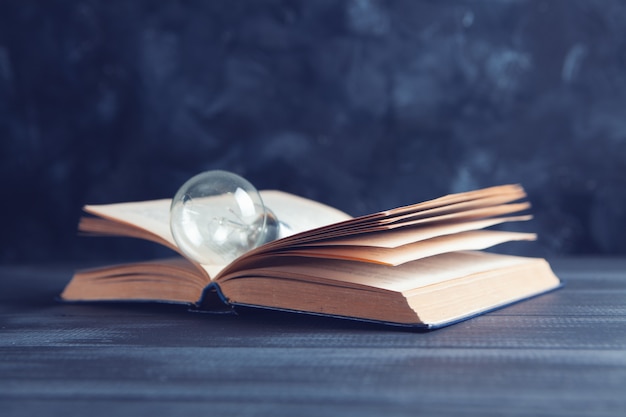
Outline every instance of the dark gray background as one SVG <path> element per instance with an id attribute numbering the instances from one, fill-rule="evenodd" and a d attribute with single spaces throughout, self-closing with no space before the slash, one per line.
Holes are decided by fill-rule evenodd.
<path id="1" fill-rule="evenodd" d="M 160 250 L 134 242 L 76 238 L 76 224 L 82 204 L 170 197 L 190 175 L 209 169 L 227 169 L 243 175 L 260 188 L 277 188 L 317 199 L 356 216 L 457 191 L 510 182 L 522 183 L 529 192 L 537 219 L 522 228 L 538 229 L 542 239 L 520 251 L 547 256 L 565 254 L 626 254 L 626 2 L 616 0 L 506 1 L 145 1 L 52 1 L 4 0 L 0 2 L 0 153 L 3 225 L 1 263 L 122 259 L 161 254 Z"/>

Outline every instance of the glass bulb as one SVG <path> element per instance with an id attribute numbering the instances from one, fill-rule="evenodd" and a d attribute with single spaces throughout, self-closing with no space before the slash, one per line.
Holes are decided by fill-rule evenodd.
<path id="1" fill-rule="evenodd" d="M 173 198 L 170 209 L 170 228 L 175 241 L 182 252 L 195 261 L 205 264 L 222 265 L 230 262 L 248 251 L 277 238 L 279 234 L 280 224 L 274 215 L 265 206 L 259 193 L 253 185 L 243 178 L 231 172 L 216 170 L 198 174 L 184 183 Z"/>

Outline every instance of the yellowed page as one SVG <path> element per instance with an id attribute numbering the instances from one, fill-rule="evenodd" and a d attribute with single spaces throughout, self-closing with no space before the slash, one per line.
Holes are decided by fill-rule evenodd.
<path id="1" fill-rule="evenodd" d="M 359 217 L 349 224 L 349 226 L 365 223 L 366 224 L 385 224 L 407 219 L 417 215 L 421 217 L 430 217 L 435 215 L 465 211 L 478 208 L 500 205 L 525 198 L 526 194 L 523 188 L 519 185 L 505 185 L 493 187 L 462 193 L 452 194 L 431 200 L 387 210 Z M 332 225 L 332 229 L 339 228 L 343 228 L 344 224 Z"/>
<path id="2" fill-rule="evenodd" d="M 447 214 L 464 213 L 483 208 L 490 207 L 503 206 L 507 204 L 520 199 L 520 195 L 516 194 L 506 194 L 501 196 L 493 196 L 455 203 L 438 207 L 406 213 L 401 215 L 391 216 L 383 220 L 383 223 L 401 223 L 424 218 L 429 218 Z M 528 208 L 528 203 L 519 203 L 526 207 L 521 208 L 516 211 Z"/>
<path id="3" fill-rule="evenodd" d="M 461 252 L 447 253 L 421 259 L 416 262 L 411 262 L 396 266 L 373 264 L 337 259 L 327 259 L 322 262 L 316 259 L 297 257 L 286 257 L 273 265 L 244 271 L 246 275 L 239 277 L 236 272 L 231 276 L 222 278 L 223 281 L 240 278 L 263 276 L 270 278 L 277 278 L 318 282 L 329 285 L 367 287 L 399 292 L 407 292 L 430 285 L 465 276 L 524 263 L 528 262 L 530 258 L 479 252 Z"/>
<path id="4" fill-rule="evenodd" d="M 309 247 L 290 249 L 285 249 L 281 254 L 338 259 L 377 263 L 389 265 L 398 265 L 415 260 L 448 252 L 485 249 L 505 242 L 519 240 L 536 240 L 536 235 L 532 233 L 523 233 L 499 231 L 478 230 L 437 237 L 393 248 L 388 248 L 361 246 L 351 246 Z"/>
<path id="5" fill-rule="evenodd" d="M 330 206 L 308 199 L 283 192 L 274 190 L 265 190 L 260 192 L 265 205 L 270 208 L 279 220 L 289 226 L 292 233 L 298 233 L 351 219 L 351 216 Z"/>
<path id="6" fill-rule="evenodd" d="M 149 201 L 121 203 L 102 205 L 88 205 L 83 209 L 87 212 L 105 219 L 110 223 L 97 219 L 85 219 L 81 224 L 82 231 L 100 234 L 134 237 L 155 241 L 176 250 L 177 246 L 172 236 L 169 223 L 170 198 Z M 260 192 L 265 205 L 270 208 L 279 219 L 287 224 L 293 233 L 297 233 L 310 229 L 349 219 L 349 215 L 331 207 L 311 200 L 280 191 L 269 190 Z M 203 269 L 213 278 L 225 265 L 203 265 Z"/>
<path id="7" fill-rule="evenodd" d="M 285 223 L 296 233 L 350 219 L 349 215 L 331 207 L 318 202 L 279 191 L 270 190 L 260 192 L 265 205 L 271 209 L 281 222 Z M 102 205 L 85 205 L 85 211 L 95 215 L 144 229 L 150 231 L 169 243 L 174 244 L 169 225 L 169 218 L 170 198 L 150 201 L 121 203 Z"/>
<path id="8" fill-rule="evenodd" d="M 407 214 L 407 207 L 401 208 L 352 219 L 351 221 L 337 223 L 324 227 L 312 230 L 278 241 L 275 245 L 266 247 L 267 250 L 273 249 L 273 246 L 282 247 L 305 244 L 323 239 L 331 239 L 355 235 L 359 233 L 390 230 L 407 227 L 422 226 L 427 223 L 442 222 L 452 222 L 469 221 L 505 215 L 526 210 L 531 207 L 528 202 L 509 204 L 485 205 L 500 201 L 504 199 L 488 197 L 490 198 L 473 200 L 471 205 L 455 201 L 453 210 L 450 206 L 427 210 L 429 215 L 424 215 L 425 212 L 415 212 Z M 385 213 L 394 212 L 396 210 L 404 214 L 389 218 L 384 217 Z"/>
<path id="9" fill-rule="evenodd" d="M 507 222 L 531 220 L 532 216 L 528 215 L 526 216 L 517 216 L 486 219 L 466 222 L 437 224 L 431 226 L 427 225 L 422 227 L 388 230 L 370 233 L 363 233 L 350 237 L 345 237 L 329 239 L 309 243 L 310 246 L 371 246 L 388 248 L 392 248 L 440 236 L 448 235 L 473 230 L 483 229 L 489 227 Z"/>
<path id="10" fill-rule="evenodd" d="M 182 258 L 178 258 L 129 264 L 120 264 L 85 270 L 76 273 L 61 295 L 62 299 L 69 301 L 104 300 L 158 300 L 170 302 L 181 302 L 192 303 L 198 300 L 210 280 L 208 276 L 203 276 L 194 265 Z"/>
<path id="11" fill-rule="evenodd" d="M 85 206 L 84 210 L 89 213 L 106 219 L 111 220 L 133 227 L 137 227 L 153 233 L 173 247 L 176 246 L 169 227 L 169 210 L 171 201 L 170 198 L 150 201 L 119 203 L 103 205 L 89 205 Z"/>

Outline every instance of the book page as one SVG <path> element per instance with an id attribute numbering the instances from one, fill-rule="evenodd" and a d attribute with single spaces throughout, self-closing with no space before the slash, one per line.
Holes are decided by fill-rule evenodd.
<path id="1" fill-rule="evenodd" d="M 308 230 L 351 219 L 349 215 L 329 206 L 304 198 L 278 191 L 269 190 L 260 192 L 265 205 L 276 215 L 279 220 L 287 225 L 293 233 L 299 233 Z M 98 216 L 141 228 L 150 231 L 169 243 L 174 244 L 169 225 L 171 199 L 165 199 L 148 201 L 121 203 L 102 205 L 85 205 L 85 211 Z"/>
<path id="2" fill-rule="evenodd" d="M 224 277 L 222 281 L 252 277 L 263 277 L 281 279 L 301 280 L 329 285 L 355 287 L 366 287 L 399 292 L 406 292 L 441 282 L 495 269 L 513 266 L 527 262 L 531 259 L 516 256 L 467 251 L 441 254 L 396 266 L 373 264 L 336 259 L 318 259 L 295 257 L 286 257 L 277 262 L 262 267 L 234 273 L 230 276 Z"/>
<path id="3" fill-rule="evenodd" d="M 535 240 L 537 234 L 499 231 L 479 230 L 458 233 L 451 235 L 445 235 L 392 248 L 365 246 L 314 246 L 287 248 L 275 254 L 294 255 L 305 257 L 313 257 L 335 259 L 343 259 L 355 261 L 368 262 L 390 265 L 397 265 L 427 257 L 449 252 L 485 249 L 508 241 L 525 240 Z"/>
<path id="4" fill-rule="evenodd" d="M 170 229 L 170 198 L 150 201 L 119 203 L 103 205 L 88 205 L 83 209 L 88 213 L 101 217 L 102 219 L 83 218 L 79 230 L 102 235 L 115 235 L 141 238 L 157 242 L 178 251 Z M 292 234 L 350 219 L 349 215 L 324 204 L 283 192 L 269 190 L 260 192 L 265 205 L 277 216 L 280 221 L 287 224 Z M 207 265 L 204 269 L 213 277 L 225 265 Z"/>
<path id="5" fill-rule="evenodd" d="M 341 211 L 327 205 L 308 199 L 283 192 L 274 190 L 265 190 L 260 192 L 262 198 L 265 205 L 271 209 L 281 223 L 285 223 L 294 234 L 348 220 L 353 217 Z"/>
<path id="6" fill-rule="evenodd" d="M 369 246 L 391 248 L 402 246 L 411 243 L 429 239 L 440 236 L 454 234 L 467 231 L 482 229 L 507 222 L 522 221 L 526 221 L 531 219 L 532 215 L 521 216 L 501 217 L 478 220 L 463 222 L 426 224 L 422 227 L 410 227 L 399 229 L 387 230 L 361 233 L 353 236 L 325 239 L 307 243 L 308 246 Z"/>
<path id="7" fill-rule="evenodd" d="M 456 195 L 447 196 L 434 200 L 363 216 L 346 221 L 335 223 L 282 239 L 263 248 L 268 251 L 280 247 L 285 247 L 323 240 L 351 236 L 367 232 L 382 231 L 410 227 L 421 227 L 428 223 L 469 221 L 505 215 L 525 210 L 531 206 L 528 202 L 508 204 L 508 202 L 516 200 L 526 195 L 520 186 L 508 185 Z M 468 202 L 459 197 L 467 194 L 472 197 Z M 504 195 L 492 195 L 501 191 Z"/>
<path id="8" fill-rule="evenodd" d="M 145 230 L 155 235 L 167 243 L 171 247 L 177 247 L 170 231 L 169 220 L 170 199 L 161 199 L 149 201 L 120 203 L 101 205 L 87 205 L 84 209 L 86 212 L 106 219 L 115 221 L 130 227 L 137 227 Z M 117 229 L 121 232 L 124 229 Z"/>
<path id="9" fill-rule="evenodd" d="M 197 301 L 210 281 L 209 277 L 199 272 L 195 265 L 182 258 L 175 258 L 135 263 L 111 265 L 107 267 L 93 268 L 77 272 L 70 283 L 61 294 L 61 298 L 67 301 L 106 300 L 137 300 L 193 303 Z"/>

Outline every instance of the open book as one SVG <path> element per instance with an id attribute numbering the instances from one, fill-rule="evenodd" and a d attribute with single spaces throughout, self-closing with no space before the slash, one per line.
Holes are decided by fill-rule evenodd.
<path id="1" fill-rule="evenodd" d="M 518 214 L 530 208 L 523 188 L 518 185 L 505 185 L 474 191 L 449 195 L 434 200 L 355 218 L 323 204 L 278 191 L 261 191 L 264 203 L 297 233 L 253 249 L 227 265 L 202 265 L 181 257 L 159 261 L 110 266 L 77 272 L 60 297 L 67 301 L 125 301 L 134 300 L 185 303 L 199 309 L 210 309 L 221 303 L 231 307 L 250 306 L 381 322 L 428 329 L 444 326 L 558 288 L 560 282 L 544 259 L 495 254 L 481 250 L 509 241 L 536 239 L 534 234 L 488 229 L 501 223 L 531 219 L 529 214 Z M 150 240 L 178 251 L 169 227 L 169 199 L 84 207 L 90 215 L 82 218 L 78 227 L 82 232 L 104 236 L 124 236 Z"/>

